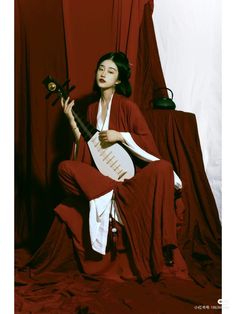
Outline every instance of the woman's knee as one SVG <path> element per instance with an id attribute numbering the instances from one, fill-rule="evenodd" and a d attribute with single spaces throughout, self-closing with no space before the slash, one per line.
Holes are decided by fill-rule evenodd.
<path id="1" fill-rule="evenodd" d="M 73 161 L 69 160 L 65 160 L 65 161 L 60 162 L 58 166 L 58 175 L 61 176 L 64 174 L 65 174 L 69 172 L 70 172 L 71 169 L 73 164 Z"/>

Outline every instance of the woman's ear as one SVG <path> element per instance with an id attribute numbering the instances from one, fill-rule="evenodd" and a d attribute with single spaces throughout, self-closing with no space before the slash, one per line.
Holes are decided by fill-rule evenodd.
<path id="1" fill-rule="evenodd" d="M 120 79 L 119 81 L 118 79 L 115 84 L 117 85 L 121 83 Z"/>

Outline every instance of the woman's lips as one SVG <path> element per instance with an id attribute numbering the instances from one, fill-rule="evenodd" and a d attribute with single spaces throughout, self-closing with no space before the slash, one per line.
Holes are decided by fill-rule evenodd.
<path id="1" fill-rule="evenodd" d="M 99 79 L 99 82 L 103 83 L 107 82 L 103 79 Z"/>

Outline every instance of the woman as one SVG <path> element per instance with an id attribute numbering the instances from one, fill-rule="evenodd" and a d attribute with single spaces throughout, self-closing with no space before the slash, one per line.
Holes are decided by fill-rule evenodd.
<path id="1" fill-rule="evenodd" d="M 136 172 L 133 177 L 122 182 L 118 182 L 102 174 L 96 169 L 87 145 L 82 136 L 74 118 L 72 111 L 74 104 L 69 98 L 65 101 L 61 98 L 61 104 L 74 133 L 78 149 L 77 160 L 62 162 L 59 166 L 59 177 L 66 191 L 78 195 L 84 195 L 89 202 L 89 228 L 91 243 L 93 250 L 105 255 L 107 250 L 107 240 L 109 232 L 109 222 L 114 220 L 125 227 L 138 276 L 142 279 L 158 275 L 162 270 L 164 265 L 173 266 L 173 251 L 177 246 L 176 233 L 175 200 L 175 190 L 182 187 L 180 179 L 174 172 L 170 163 L 161 159 L 150 131 L 137 105 L 128 99 L 131 93 L 131 87 L 129 82 L 130 74 L 129 62 L 125 54 L 121 52 L 111 52 L 101 57 L 97 64 L 95 83 L 95 88 L 100 94 L 100 101 L 89 105 L 87 119 L 100 131 L 99 139 L 103 145 L 119 142 L 123 144 L 134 157 Z"/>

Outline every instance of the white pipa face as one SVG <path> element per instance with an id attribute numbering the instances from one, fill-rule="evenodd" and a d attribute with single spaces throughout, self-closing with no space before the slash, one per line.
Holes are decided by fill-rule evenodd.
<path id="1" fill-rule="evenodd" d="M 99 138 L 99 131 L 87 142 L 89 147 L 95 163 L 99 171 L 103 174 L 111 178 L 116 181 L 124 181 L 124 179 L 129 179 L 133 177 L 135 173 L 133 162 L 131 158 L 124 148 L 120 145 L 116 143 L 112 144 L 101 145 Z"/>

